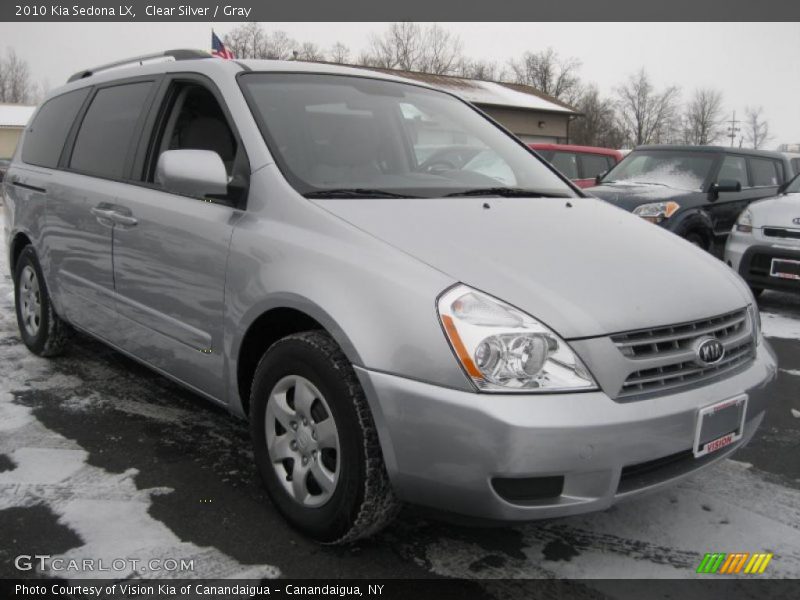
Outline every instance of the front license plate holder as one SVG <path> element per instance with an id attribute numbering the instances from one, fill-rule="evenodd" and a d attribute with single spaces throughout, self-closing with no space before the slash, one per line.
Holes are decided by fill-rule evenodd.
<path id="1" fill-rule="evenodd" d="M 778 278 L 796 280 L 800 280 L 800 260 L 773 258 L 771 263 L 770 276 Z"/>
<path id="2" fill-rule="evenodd" d="M 739 396 L 721 401 L 702 408 L 698 411 L 693 450 L 694 457 L 699 458 L 731 445 L 740 440 L 743 437 L 748 397 L 745 393 Z"/>

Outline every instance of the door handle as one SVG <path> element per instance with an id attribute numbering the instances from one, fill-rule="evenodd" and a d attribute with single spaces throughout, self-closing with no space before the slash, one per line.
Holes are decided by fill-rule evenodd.
<path id="1" fill-rule="evenodd" d="M 123 214 L 122 210 L 103 204 L 91 208 L 90 211 L 102 224 L 115 223 L 123 226 L 130 227 L 136 226 L 138 223 L 137 219 L 136 219 L 129 214 Z M 128 213 L 127 209 L 123 209 Z"/>
<path id="2" fill-rule="evenodd" d="M 120 225 L 131 227 L 135 226 L 139 223 L 134 217 L 127 215 L 120 214 L 119 212 L 114 211 L 114 215 L 111 217 L 114 222 Z"/>
<path id="3" fill-rule="evenodd" d="M 109 222 L 114 220 L 115 211 L 107 208 L 103 208 L 99 207 L 91 207 L 90 211 L 101 223 L 104 221 Z"/>

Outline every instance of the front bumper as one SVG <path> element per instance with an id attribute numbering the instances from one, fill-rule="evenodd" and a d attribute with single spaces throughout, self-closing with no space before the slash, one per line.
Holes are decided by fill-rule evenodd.
<path id="1" fill-rule="evenodd" d="M 762 420 L 767 401 L 766 386 L 776 374 L 775 355 L 764 340 L 759 344 L 756 359 L 743 371 L 724 380 L 699 388 L 640 401 L 616 402 L 601 391 L 575 394 L 519 395 L 479 394 L 444 388 L 362 368 L 355 369 L 371 404 L 387 468 L 394 490 L 401 500 L 437 509 L 485 519 L 512 521 L 530 520 L 575 514 L 606 508 L 619 499 L 659 487 L 726 456 L 749 441 Z M 744 437 L 738 443 L 698 460 L 691 455 L 698 409 L 745 392 L 749 396 Z M 511 501 L 501 496 L 491 482 L 496 479 L 537 478 L 547 481 L 563 476 L 563 485 L 558 495 L 531 501 Z"/>
<path id="2" fill-rule="evenodd" d="M 800 291 L 800 280 L 776 278 L 770 275 L 771 262 L 772 258 L 785 258 L 795 260 L 800 260 L 800 243 L 794 240 L 782 240 L 763 236 L 760 230 L 754 230 L 754 234 L 747 234 L 739 233 L 734 230 L 729 237 L 725 251 L 725 262 L 741 275 L 750 286 L 756 288 L 796 291 Z"/>

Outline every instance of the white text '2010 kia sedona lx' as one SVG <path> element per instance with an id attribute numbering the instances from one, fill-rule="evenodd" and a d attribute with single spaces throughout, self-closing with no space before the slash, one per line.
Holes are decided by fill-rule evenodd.
<path id="1" fill-rule="evenodd" d="M 748 441 L 764 417 L 766 385 L 776 372 L 774 356 L 760 334 L 756 305 L 746 285 L 722 263 L 673 235 L 602 201 L 585 197 L 514 137 L 468 103 L 441 91 L 375 72 L 318 64 L 202 58 L 189 51 L 174 51 L 156 59 L 81 72 L 45 99 L 25 132 L 4 184 L 5 224 L 21 337 L 33 353 L 57 355 L 72 328 L 89 334 L 250 421 L 257 467 L 276 507 L 294 526 L 321 542 L 345 542 L 371 534 L 389 521 L 401 501 L 490 520 L 516 521 L 575 514 L 607 507 L 619 499 L 659 487 L 720 459 Z M 479 155 L 459 167 L 426 159 L 450 146 L 479 148 Z"/>

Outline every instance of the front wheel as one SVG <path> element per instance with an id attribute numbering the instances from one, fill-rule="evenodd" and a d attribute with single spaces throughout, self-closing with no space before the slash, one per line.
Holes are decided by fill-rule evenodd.
<path id="1" fill-rule="evenodd" d="M 350 363 L 329 335 L 320 331 L 311 331 L 289 336 L 278 341 L 265 353 L 256 370 L 251 393 L 251 432 L 257 466 L 273 503 L 292 525 L 314 539 L 324 543 L 345 543 L 369 536 L 383 528 L 396 514 L 398 506 L 386 473 L 375 427 L 366 399 Z"/>
<path id="2" fill-rule="evenodd" d="M 35 354 L 45 357 L 56 356 L 62 352 L 67 343 L 70 329 L 68 325 L 57 315 L 52 305 L 37 256 L 33 247 L 29 245 L 22 250 L 16 264 L 14 275 L 16 316 L 22 340 L 29 350 Z"/>
<path id="3" fill-rule="evenodd" d="M 683 236 L 686 240 L 703 250 L 708 250 L 708 244 L 704 236 L 696 232 L 689 232 Z"/>

